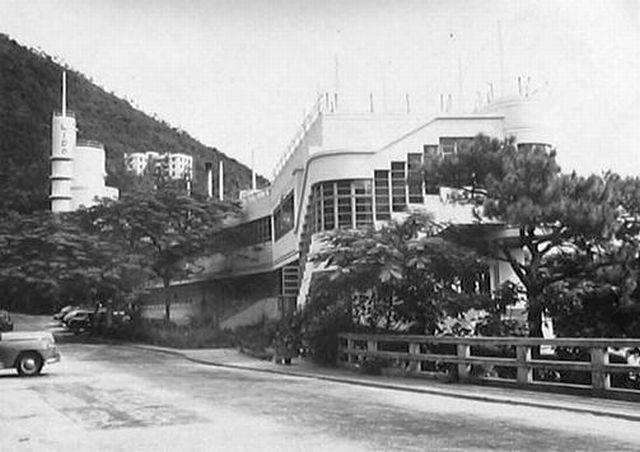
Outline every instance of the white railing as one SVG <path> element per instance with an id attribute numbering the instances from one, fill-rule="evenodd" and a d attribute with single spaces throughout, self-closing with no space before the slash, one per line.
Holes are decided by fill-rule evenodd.
<path id="1" fill-rule="evenodd" d="M 306 116 L 294 136 L 286 147 L 285 151 L 278 160 L 273 170 L 273 180 L 283 168 L 303 139 L 309 128 L 321 113 L 325 112 L 327 107 L 324 95 L 319 95 L 310 111 Z"/>
<path id="2" fill-rule="evenodd" d="M 254 190 L 251 189 L 247 190 L 241 190 L 239 194 L 240 201 L 245 202 L 253 202 L 270 196 L 271 190 L 270 186 L 265 188 Z"/>
<path id="3" fill-rule="evenodd" d="M 628 358 L 636 357 L 640 344 L 640 339 L 580 338 L 556 338 L 552 339 L 517 337 L 444 337 L 413 335 L 390 335 L 344 333 L 339 335 L 339 363 L 351 367 L 367 366 L 373 363 L 402 370 L 407 375 L 432 375 L 439 365 L 456 381 L 482 381 L 505 385 L 511 384 L 528 388 L 559 389 L 599 396 L 640 401 L 640 364 Z M 532 353 L 541 347 L 553 350 L 553 354 Z M 569 350 L 575 353 L 562 355 L 558 350 Z M 618 363 L 611 363 L 611 357 L 618 356 Z M 617 349 L 625 352 L 613 353 Z"/>

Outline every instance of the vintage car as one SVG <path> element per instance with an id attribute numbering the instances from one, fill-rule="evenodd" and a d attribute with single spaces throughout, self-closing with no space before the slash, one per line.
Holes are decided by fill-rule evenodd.
<path id="1" fill-rule="evenodd" d="M 60 361 L 61 356 L 56 346 L 54 336 L 49 332 L 34 332 L 27 331 L 23 332 L 8 332 L 0 333 L 0 369 L 5 368 L 15 368 L 21 376 L 31 376 L 38 375 L 41 371 L 44 364 L 54 363 Z"/>
<path id="2" fill-rule="evenodd" d="M 64 307 L 60 310 L 60 311 L 53 315 L 53 319 L 56 320 L 61 320 L 70 312 L 79 308 L 78 306 L 73 305 L 69 305 Z"/>
<path id="3" fill-rule="evenodd" d="M 66 325 L 68 329 L 76 334 L 84 331 L 88 331 L 92 329 L 96 315 L 95 311 L 77 311 L 74 315 L 67 320 Z"/>
<path id="4" fill-rule="evenodd" d="M 95 311 L 93 309 L 81 308 L 77 308 L 71 310 L 65 314 L 62 318 L 62 324 L 66 326 L 68 326 L 69 321 L 73 318 L 79 315 L 82 315 L 93 312 Z"/>

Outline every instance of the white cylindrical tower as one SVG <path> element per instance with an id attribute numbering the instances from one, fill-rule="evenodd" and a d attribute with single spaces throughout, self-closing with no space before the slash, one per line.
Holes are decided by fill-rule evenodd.
<path id="1" fill-rule="evenodd" d="M 497 99 L 486 107 L 484 113 L 496 113 L 504 115 L 504 130 L 505 136 L 515 136 L 517 143 L 526 143 L 549 144 L 555 141 L 551 134 L 550 124 L 547 112 L 547 104 L 545 99 L 540 97 L 504 96 Z"/>
<path id="2" fill-rule="evenodd" d="M 96 141 L 78 139 L 76 145 L 73 163 L 74 172 L 73 173 L 74 177 L 71 188 L 73 197 L 71 205 L 74 210 L 82 206 L 89 207 L 95 204 L 95 197 L 101 198 L 105 196 L 105 180 L 106 176 L 105 165 L 105 152 L 103 144 Z"/>
<path id="3" fill-rule="evenodd" d="M 51 163 L 51 190 L 50 199 L 52 212 L 67 212 L 73 210 L 71 189 L 74 172 L 74 157 L 76 145 L 76 119 L 73 112 L 66 111 L 65 114 L 58 112 L 54 112 L 52 119 L 52 147 L 50 159 Z"/>

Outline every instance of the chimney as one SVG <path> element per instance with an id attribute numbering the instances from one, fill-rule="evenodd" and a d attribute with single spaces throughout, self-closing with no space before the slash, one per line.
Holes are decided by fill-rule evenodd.
<path id="1" fill-rule="evenodd" d="M 210 198 L 214 197 L 213 196 L 213 178 L 212 169 L 213 165 L 210 161 L 205 163 L 205 168 L 207 180 L 207 196 Z"/>

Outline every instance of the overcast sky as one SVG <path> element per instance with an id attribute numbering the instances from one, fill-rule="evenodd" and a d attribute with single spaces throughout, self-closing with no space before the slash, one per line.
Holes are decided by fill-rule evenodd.
<path id="1" fill-rule="evenodd" d="M 26 1 L 0 0 L 0 30 L 25 45 L 42 49 L 90 77 L 102 87 L 134 101 L 139 106 L 248 165 L 254 148 L 257 171 L 267 176 L 319 92 L 339 90 L 341 109 L 367 110 L 369 92 L 373 92 L 376 111 L 402 111 L 405 93 L 409 93 L 413 110 L 423 112 L 426 120 L 437 111 L 440 93 L 463 94 L 461 104 L 472 109 L 479 93 L 485 91 L 491 82 L 498 88 L 500 79 L 497 22 L 501 22 L 506 86 L 512 92 L 517 76 L 531 77 L 531 88 L 544 87 L 550 101 L 549 118 L 553 120 L 556 145 L 563 168 L 584 173 L 611 169 L 627 174 L 640 174 L 640 1 L 427 1 L 325 0 L 321 1 L 265 0 L 190 0 L 68 0 Z"/>

